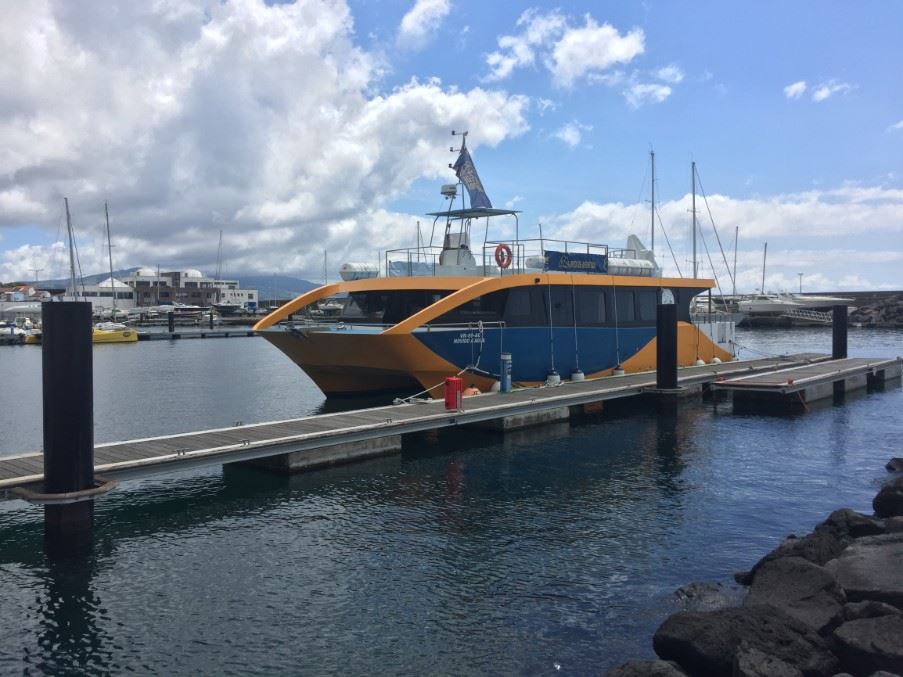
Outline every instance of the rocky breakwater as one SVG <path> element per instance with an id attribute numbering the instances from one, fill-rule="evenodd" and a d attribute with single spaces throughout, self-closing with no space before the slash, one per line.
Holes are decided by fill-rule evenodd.
<path id="1" fill-rule="evenodd" d="M 836 510 L 804 537 L 790 536 L 749 571 L 735 574 L 737 582 L 748 589 L 734 596 L 743 600 L 738 607 L 720 584 L 692 584 L 678 591 L 678 597 L 708 598 L 704 603 L 705 610 L 680 611 L 666 619 L 654 634 L 653 647 L 661 661 L 632 661 L 609 671 L 608 677 L 678 677 L 682 676 L 787 677 L 850 675 L 855 677 L 903 675 L 903 459 L 892 459 L 886 467 L 896 474 L 873 499 L 874 515 L 863 515 L 847 508 Z"/>
<path id="2" fill-rule="evenodd" d="M 857 326 L 881 328 L 903 328 L 903 294 L 899 294 L 879 299 L 872 303 L 860 306 L 849 314 L 848 321 L 851 325 Z"/>

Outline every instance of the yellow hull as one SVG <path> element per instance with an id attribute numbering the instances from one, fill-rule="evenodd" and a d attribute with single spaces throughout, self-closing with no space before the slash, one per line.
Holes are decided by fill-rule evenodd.
<path id="1" fill-rule="evenodd" d="M 138 341 L 138 333 L 133 329 L 129 328 L 121 330 L 105 330 L 92 328 L 92 343 L 96 344 L 103 343 L 132 343 Z M 41 345 L 41 334 L 33 334 L 25 336 L 25 343 L 31 345 Z"/>
<path id="2" fill-rule="evenodd" d="M 94 328 L 92 332 L 92 343 L 96 344 L 101 343 L 131 343 L 139 341 L 137 333 L 134 329 L 128 328 L 121 330 L 106 330 Z"/>
<path id="3" fill-rule="evenodd" d="M 432 397 L 443 397 L 442 386 L 446 377 L 458 375 L 461 369 L 436 354 L 411 334 L 361 334 L 309 331 L 289 332 L 260 331 L 263 337 L 278 348 L 307 373 L 317 386 L 327 395 L 348 395 L 387 391 L 427 390 Z M 698 358 L 710 363 L 716 357 L 725 362 L 734 357 L 716 345 L 694 325 L 680 321 L 678 328 L 678 366 L 693 366 Z M 654 338 L 621 365 L 627 374 L 656 369 L 656 339 Z M 492 388 L 496 379 L 466 371 L 462 376 L 467 385 L 473 385 L 485 392 Z M 612 375 L 612 368 L 585 375 L 592 378 Z M 515 385 L 525 387 L 540 385 L 538 381 L 517 381 Z"/>

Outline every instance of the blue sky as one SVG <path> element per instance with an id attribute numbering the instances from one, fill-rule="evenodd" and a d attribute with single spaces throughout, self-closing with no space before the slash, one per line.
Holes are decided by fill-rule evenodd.
<path id="1" fill-rule="evenodd" d="M 715 222 L 726 243 L 740 227 L 738 287 L 749 291 L 760 284 L 762 245 L 769 241 L 768 289 L 796 288 L 802 271 L 805 289 L 903 288 L 903 40 L 903 5 L 895 2 L 850 3 L 545 3 L 436 0 L 264 3 L 258 0 L 198 1 L 109 10 L 99 5 L 38 2 L 14 6 L 0 36 L 11 61 L 0 73 L 0 160 L 0 279 L 32 276 L 28 269 L 57 267 L 62 195 L 70 196 L 88 273 L 103 262 L 99 228 L 104 199 L 110 200 L 117 264 L 213 268 L 219 231 L 224 230 L 227 271 L 286 273 L 318 279 L 324 248 L 333 260 L 374 260 L 376 249 L 412 245 L 415 220 L 440 206 L 438 184 L 448 181 L 450 128 L 465 129 L 481 176 L 494 205 L 523 209 L 521 234 L 542 222 L 546 233 L 619 245 L 630 231 L 648 238 L 649 148 L 655 147 L 660 214 L 684 270 L 689 250 L 690 161 L 695 158 Z M 670 252 L 658 253 L 673 274 Z"/>

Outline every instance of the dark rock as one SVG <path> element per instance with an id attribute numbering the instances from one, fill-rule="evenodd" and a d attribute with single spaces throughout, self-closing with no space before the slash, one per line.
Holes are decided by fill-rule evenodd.
<path id="1" fill-rule="evenodd" d="M 749 646 L 747 642 L 742 642 L 736 654 L 733 670 L 732 677 L 802 677 L 803 673 L 795 667 L 773 656 L 769 655 L 758 649 Z"/>
<path id="2" fill-rule="evenodd" d="M 884 670 L 880 670 L 871 674 L 869 677 L 902 677 L 896 673 L 892 673 Z"/>
<path id="3" fill-rule="evenodd" d="M 834 633 L 837 655 L 844 669 L 858 675 L 868 675 L 875 671 L 884 670 L 895 672 L 903 672 L 903 616 L 891 616 L 875 618 L 867 618 L 847 622 L 838 627 Z"/>
<path id="4" fill-rule="evenodd" d="M 767 562 L 784 557 L 800 557 L 821 566 L 838 556 L 848 544 L 850 540 L 838 538 L 835 534 L 826 531 L 817 531 L 800 538 L 788 537 L 776 548 L 759 560 L 751 571 L 753 578 L 760 567 Z"/>
<path id="5" fill-rule="evenodd" d="M 843 606 L 846 598 L 834 575 L 825 568 L 798 557 L 784 557 L 764 564 L 757 572 L 744 603 L 745 607 L 763 605 L 768 605 L 779 608 L 795 618 L 803 622 L 821 634 L 828 634 L 842 619 Z"/>
<path id="6" fill-rule="evenodd" d="M 753 573 L 750 569 L 749 571 L 739 571 L 734 573 L 733 576 L 734 579 L 738 584 L 746 586 L 750 585 L 753 579 Z"/>
<path id="7" fill-rule="evenodd" d="M 903 476 L 890 480 L 879 492 L 873 500 L 873 508 L 877 516 L 882 517 L 903 516 Z"/>
<path id="8" fill-rule="evenodd" d="M 903 458 L 895 457 L 890 459 L 886 465 L 886 469 L 893 472 L 903 472 Z"/>
<path id="9" fill-rule="evenodd" d="M 903 615 L 903 610 L 886 603 L 870 600 L 872 601 L 854 602 L 845 604 L 843 608 L 843 616 L 845 621 L 850 621 L 865 618 L 875 618 L 890 615 Z"/>
<path id="10" fill-rule="evenodd" d="M 842 508 L 832 512 L 826 520 L 816 526 L 815 531 L 829 533 L 841 540 L 845 540 L 884 533 L 884 524 L 880 521 L 847 508 Z"/>
<path id="11" fill-rule="evenodd" d="M 684 611 L 709 611 L 732 606 L 738 606 L 742 601 L 744 592 L 741 588 L 729 587 L 717 582 L 694 582 L 676 589 L 675 594 Z"/>
<path id="12" fill-rule="evenodd" d="M 894 533 L 857 539 L 833 561 L 828 563 L 825 568 L 832 572 L 845 591 L 849 601 L 877 600 L 899 607 L 903 607 L 903 533 Z"/>
<path id="13" fill-rule="evenodd" d="M 898 533 L 903 532 L 903 516 L 895 516 L 893 517 L 889 517 L 885 519 L 885 533 Z"/>
<path id="14" fill-rule="evenodd" d="M 837 662 L 830 652 L 828 643 L 808 626 L 776 608 L 764 606 L 740 607 L 707 612 L 680 612 L 669 617 L 657 630 L 653 639 L 653 646 L 659 658 L 675 661 L 691 675 L 731 675 L 738 648 L 744 640 L 750 648 L 755 648 L 798 669 L 805 675 L 829 675 Z"/>
<path id="15" fill-rule="evenodd" d="M 605 677 L 686 677 L 686 673 L 683 671 L 674 663 L 666 661 L 657 660 L 655 661 L 630 661 L 607 672 Z"/>

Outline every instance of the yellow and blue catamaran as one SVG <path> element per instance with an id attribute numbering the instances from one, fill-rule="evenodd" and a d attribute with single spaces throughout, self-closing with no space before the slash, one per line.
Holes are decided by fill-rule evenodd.
<path id="1" fill-rule="evenodd" d="M 716 341 L 690 321 L 690 304 L 693 297 L 715 286 L 711 279 L 663 278 L 653 254 L 633 235 L 623 250 L 598 243 L 519 238 L 518 211 L 491 207 L 465 143 L 461 144 L 454 168 L 460 183 L 441 187 L 449 208 L 433 214 L 433 234 L 443 221 L 442 246 L 427 244 L 386 252 L 381 267 L 347 263 L 341 269 L 342 281 L 321 286 L 301 295 L 260 320 L 253 328 L 300 366 L 327 396 L 425 390 L 438 397 L 445 377 L 457 375 L 485 392 L 498 386 L 503 353 L 510 354 L 512 381 L 521 387 L 556 382 L 561 375 L 572 380 L 655 369 L 656 306 L 660 303 L 676 303 L 678 319 L 678 363 L 682 366 L 732 358 L 729 340 Z M 513 240 L 489 240 L 490 226 L 501 219 L 513 220 Z M 471 231 L 485 221 L 483 248 L 471 248 Z M 328 316 L 322 311 L 324 301 L 341 299 L 341 308 Z M 466 189 L 470 203 L 455 207 L 461 185 Z"/>

